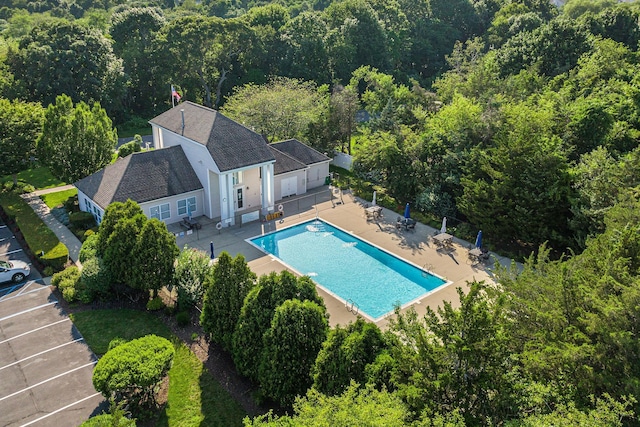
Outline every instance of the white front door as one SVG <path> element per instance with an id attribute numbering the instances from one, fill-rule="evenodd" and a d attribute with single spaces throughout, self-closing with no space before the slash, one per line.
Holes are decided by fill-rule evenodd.
<path id="1" fill-rule="evenodd" d="M 282 198 L 293 195 L 297 194 L 297 177 L 292 177 L 281 180 L 281 196 Z"/>

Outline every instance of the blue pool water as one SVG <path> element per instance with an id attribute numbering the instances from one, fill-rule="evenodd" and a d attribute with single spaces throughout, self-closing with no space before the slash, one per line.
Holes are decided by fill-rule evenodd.
<path id="1" fill-rule="evenodd" d="M 317 284 L 346 302 L 350 300 L 356 303 L 361 313 L 373 319 L 377 319 L 392 311 L 396 304 L 402 306 L 443 285 L 445 281 L 422 270 L 402 260 L 324 222 L 317 220 L 313 220 L 250 240 L 254 245 L 278 258 L 301 274 L 310 276 Z"/>

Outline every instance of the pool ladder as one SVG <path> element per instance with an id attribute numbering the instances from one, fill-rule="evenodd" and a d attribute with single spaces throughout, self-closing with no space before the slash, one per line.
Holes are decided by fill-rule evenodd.
<path id="1" fill-rule="evenodd" d="M 345 304 L 346 309 L 356 315 L 358 315 L 359 311 L 359 306 L 356 302 L 351 299 L 348 299 Z"/>

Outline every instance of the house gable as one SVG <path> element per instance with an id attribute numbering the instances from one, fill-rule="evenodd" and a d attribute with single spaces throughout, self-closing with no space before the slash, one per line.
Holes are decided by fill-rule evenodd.
<path id="1" fill-rule="evenodd" d="M 163 149 L 134 153 L 107 166 L 103 169 L 78 181 L 74 185 L 83 193 L 98 205 L 104 209 L 111 203 L 116 201 L 123 202 L 129 199 L 141 203 L 174 196 L 203 188 L 194 171 L 184 153 L 180 145 Z"/>
<path id="2" fill-rule="evenodd" d="M 182 136 L 197 143 L 204 145 L 221 172 L 226 172 L 266 163 L 273 163 L 275 159 L 267 143 L 261 135 L 232 120 L 215 110 L 186 101 L 152 119 L 150 123 Z"/>

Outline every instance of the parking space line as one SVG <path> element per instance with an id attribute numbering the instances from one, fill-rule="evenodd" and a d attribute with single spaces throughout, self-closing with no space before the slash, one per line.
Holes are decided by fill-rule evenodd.
<path id="1" fill-rule="evenodd" d="M 26 427 L 58 413 L 71 407 L 75 405 L 83 402 L 99 395 L 101 395 L 101 393 L 96 393 L 91 395 L 70 404 L 56 410 L 38 418 L 27 423 L 22 425 L 21 427 Z"/>
<path id="2" fill-rule="evenodd" d="M 24 284 L 23 289 L 20 290 L 17 295 L 22 295 L 33 283 L 37 283 L 34 281 L 29 281 Z M 46 286 L 45 286 L 44 286 L 39 289 L 46 288 Z"/>
<path id="3" fill-rule="evenodd" d="M 16 313 L 0 318 L 0 322 L 4 321 L 11 318 L 27 313 L 33 311 L 49 306 L 55 304 L 57 304 L 57 300 L 52 302 L 48 303 L 38 306 Z"/>
<path id="4" fill-rule="evenodd" d="M 55 350 L 80 341 L 83 341 L 83 337 L 75 340 L 71 341 L 65 343 L 46 350 L 40 352 L 29 356 L 20 360 L 16 361 L 5 366 L 0 367 L 0 371 L 4 369 L 20 363 L 27 360 L 41 355 L 48 352 Z"/>
<path id="5" fill-rule="evenodd" d="M 34 292 L 39 292 L 44 289 L 48 289 L 47 285 L 42 287 L 37 289 L 33 289 L 28 292 L 21 295 L 19 294 L 9 296 L 7 296 L 11 294 L 8 294 L 2 297 L 0 297 L 0 302 L 4 302 L 18 297 L 21 296 L 27 295 Z M 20 286 L 25 286 L 23 285 L 17 285 Z M 55 301 L 58 302 L 58 300 Z"/>
<path id="6" fill-rule="evenodd" d="M 0 402 L 4 400 L 29 390 L 46 383 L 54 380 L 63 376 L 96 364 L 98 362 L 96 361 L 77 367 L 73 369 L 57 375 L 30 386 L 17 391 L 6 396 L 0 398 Z"/>
<path id="7" fill-rule="evenodd" d="M 18 285 L 14 285 L 7 288 L 1 290 L 0 292 L 5 294 L 0 298 L 1 301 L 5 296 L 6 296 L 13 292 L 16 289 L 24 285 Z"/>
<path id="8" fill-rule="evenodd" d="M 67 318 L 48 324 L 26 332 L 20 334 L 10 338 L 0 341 L 0 344 L 3 344 L 14 339 L 19 338 L 21 337 L 38 331 L 58 324 L 64 322 L 70 321 L 70 320 L 67 316 Z"/>
<path id="9" fill-rule="evenodd" d="M 22 249 L 18 249 L 16 250 L 15 250 L 3 253 L 0 253 L 0 256 L 9 255 L 19 252 L 22 252 Z"/>
<path id="10" fill-rule="evenodd" d="M 0 228 L 5 228 L 8 226 L 4 225 L 0 225 Z"/>

